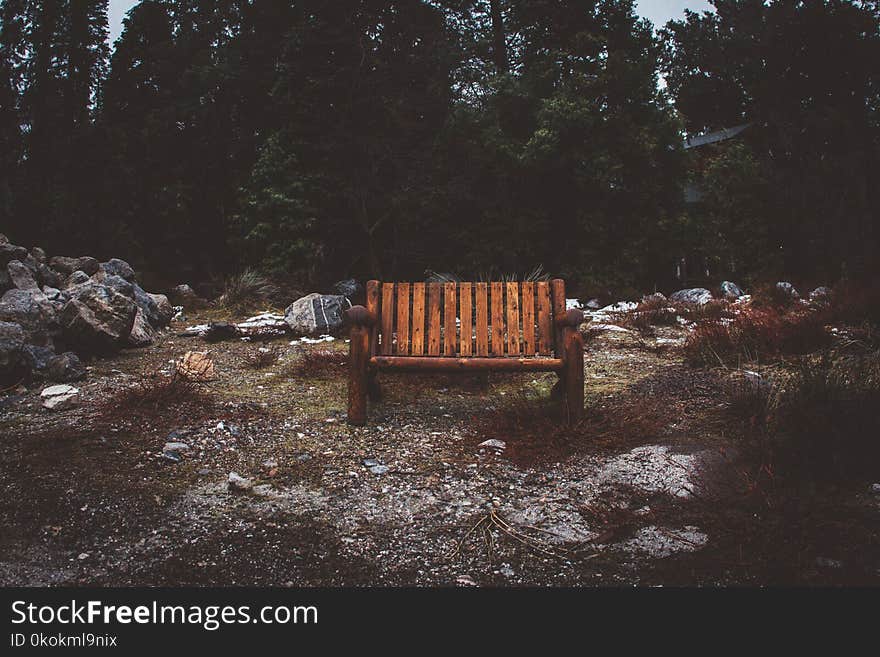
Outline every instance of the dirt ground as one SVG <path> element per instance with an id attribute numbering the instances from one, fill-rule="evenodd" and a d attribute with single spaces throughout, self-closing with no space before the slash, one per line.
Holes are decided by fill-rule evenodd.
<path id="1" fill-rule="evenodd" d="M 173 325 L 154 346 L 92 361 L 76 409 L 51 412 L 40 407 L 40 384 L 0 395 L 0 583 L 5 585 L 522 586 L 880 584 L 880 495 L 861 484 L 770 501 L 757 484 L 760 464 L 751 462 L 741 449 L 748 430 L 724 415 L 724 372 L 689 368 L 676 349 L 682 329 L 663 328 L 653 338 L 616 330 L 593 335 L 588 343 L 585 368 L 588 420 L 580 430 L 561 431 L 550 391 L 556 375 L 492 375 L 488 383 L 468 377 L 384 376 L 382 402 L 371 405 L 369 426 L 356 429 L 345 424 L 345 366 L 329 365 L 326 373 L 303 377 L 294 367 L 303 350 L 348 350 L 344 338 L 316 345 L 290 344 L 290 337 L 263 343 L 234 341 L 212 344 L 175 335 L 184 325 Z M 170 372 L 175 361 L 189 349 L 211 351 L 217 379 L 200 385 L 201 396 L 128 416 L 128 408 L 113 408 L 114 396 L 161 367 Z M 281 360 L 258 370 L 248 364 L 261 347 L 278 349 Z M 231 491 L 226 482 L 233 471 L 254 482 L 249 491 Z M 177 460 L 162 454 L 167 441 L 189 444 Z M 480 446 L 487 439 L 504 441 L 502 446 Z"/>

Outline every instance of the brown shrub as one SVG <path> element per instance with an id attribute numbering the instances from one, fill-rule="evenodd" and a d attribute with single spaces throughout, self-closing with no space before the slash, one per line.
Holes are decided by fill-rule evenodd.
<path id="1" fill-rule="evenodd" d="M 277 363 L 280 357 L 281 353 L 277 346 L 259 348 L 249 355 L 246 360 L 247 367 L 254 369 L 263 369 L 271 366 Z"/>
<path id="2" fill-rule="evenodd" d="M 93 419 L 98 425 L 120 429 L 135 429 L 168 428 L 181 422 L 190 423 L 210 416 L 218 410 L 218 402 L 199 382 L 189 379 L 175 371 L 170 374 L 159 371 L 148 371 L 141 374 L 136 382 L 104 398 L 94 411 Z"/>
<path id="3" fill-rule="evenodd" d="M 749 307 L 738 314 L 732 319 L 722 319 L 704 322 L 698 325 L 687 338 L 684 349 L 686 360 L 692 364 L 711 366 L 717 365 L 733 366 L 741 363 L 775 359 L 781 356 L 811 353 L 828 345 L 832 337 L 825 328 L 826 314 L 805 309 L 787 310 L 767 307 Z"/>
<path id="4" fill-rule="evenodd" d="M 304 378 L 324 378 L 341 374 L 348 362 L 348 352 L 320 349 L 313 349 L 302 348 L 290 370 L 292 375 Z"/>

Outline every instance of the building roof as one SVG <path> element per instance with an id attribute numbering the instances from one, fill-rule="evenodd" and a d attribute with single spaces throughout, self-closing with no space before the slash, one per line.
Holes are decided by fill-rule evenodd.
<path id="1" fill-rule="evenodd" d="M 720 142 L 734 137 L 739 134 L 752 124 L 747 123 L 729 128 L 725 128 L 693 137 L 690 138 L 685 141 L 683 147 L 685 150 L 709 144 Z"/>

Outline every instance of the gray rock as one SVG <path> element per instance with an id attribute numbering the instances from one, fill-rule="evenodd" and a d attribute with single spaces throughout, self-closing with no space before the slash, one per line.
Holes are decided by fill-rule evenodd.
<path id="1" fill-rule="evenodd" d="M 483 448 L 491 448 L 497 450 L 502 450 L 506 449 L 506 444 L 504 441 L 496 439 L 489 439 L 479 444 L 478 447 Z"/>
<path id="2" fill-rule="evenodd" d="M 60 315 L 60 323 L 63 336 L 69 343 L 89 352 L 104 352 L 113 351 L 126 344 L 139 309 L 133 300 L 106 286 L 94 283 L 89 283 L 76 289 L 74 298 L 67 302 Z"/>
<path id="3" fill-rule="evenodd" d="M 156 333 L 145 317 L 142 309 L 138 307 L 134 321 L 128 337 L 128 343 L 133 346 L 138 347 L 142 347 L 152 345 L 155 341 Z"/>
<path id="4" fill-rule="evenodd" d="M 52 336 L 57 326 L 57 317 L 56 310 L 46 296 L 40 290 L 22 290 L 14 288 L 5 292 L 0 300 L 0 321 L 15 322 L 25 331 L 25 341 L 40 346 L 52 346 Z"/>
<path id="5" fill-rule="evenodd" d="M 0 268 L 0 294 L 1 294 L 13 287 L 11 279 L 6 269 L 4 268 Z"/>
<path id="6" fill-rule="evenodd" d="M 44 371 L 48 366 L 51 359 L 55 357 L 55 353 L 54 348 L 50 347 L 27 344 L 25 349 L 30 358 L 33 369 L 39 372 Z"/>
<path id="7" fill-rule="evenodd" d="M 13 286 L 22 290 L 39 290 L 39 286 L 32 270 L 19 260 L 12 260 L 7 265 L 7 273 Z"/>
<path id="8" fill-rule="evenodd" d="M 591 310 L 595 310 L 601 308 L 601 305 L 598 299 L 594 298 L 587 301 L 584 307 Z"/>
<path id="9" fill-rule="evenodd" d="M 164 446 L 163 451 L 186 452 L 190 450 L 190 446 L 188 443 L 176 441 L 166 442 Z"/>
<path id="10" fill-rule="evenodd" d="M 225 322 L 211 322 L 202 337 L 209 342 L 217 342 L 227 340 L 234 339 L 240 336 L 240 331 L 235 325 Z"/>
<path id="11" fill-rule="evenodd" d="M 728 281 L 723 281 L 721 284 L 721 290 L 725 299 L 733 300 L 742 297 L 744 294 L 743 290 L 735 283 Z"/>
<path id="12" fill-rule="evenodd" d="M 42 406 L 47 409 L 55 411 L 68 409 L 73 407 L 79 402 L 79 390 L 72 386 L 64 384 L 60 384 L 45 388 L 40 394 Z"/>
<path id="13" fill-rule="evenodd" d="M 188 309 L 194 309 L 203 308 L 209 304 L 206 300 L 198 296 L 194 290 L 187 284 L 182 284 L 175 287 L 170 291 L 169 298 L 175 304 Z"/>
<path id="14" fill-rule="evenodd" d="M 374 458 L 367 458 L 362 460 L 362 464 L 366 467 L 370 468 L 378 465 L 382 465 L 380 461 Z"/>
<path id="15" fill-rule="evenodd" d="M 778 294 L 784 297 L 787 297 L 793 299 L 799 299 L 800 296 L 796 288 L 789 282 L 782 281 L 776 283 L 775 288 Z"/>
<path id="16" fill-rule="evenodd" d="M 234 471 L 229 473 L 227 481 L 229 489 L 233 491 L 248 491 L 252 489 L 254 485 L 253 481 L 250 478 L 243 477 Z"/>
<path id="17" fill-rule="evenodd" d="M 63 284 L 64 277 L 52 269 L 44 262 L 38 262 L 37 267 L 37 276 L 42 285 L 56 288 L 60 288 Z"/>
<path id="18" fill-rule="evenodd" d="M 824 303 L 830 301 L 832 291 L 829 287 L 821 286 L 816 288 L 810 292 L 809 297 L 810 301 L 816 303 Z"/>
<path id="19" fill-rule="evenodd" d="M 29 377 L 32 367 L 30 357 L 25 348 L 25 333 L 21 326 L 16 323 L 0 321 L 0 383 L 8 385 Z"/>
<path id="20" fill-rule="evenodd" d="M 63 290 L 68 290 L 87 283 L 90 281 L 90 276 L 85 272 L 81 270 L 76 270 L 66 277 L 62 285 Z"/>
<path id="21" fill-rule="evenodd" d="M 75 258 L 60 256 L 55 256 L 49 259 L 49 266 L 53 269 L 61 274 L 68 275 L 75 271 L 80 270 L 90 276 L 98 272 L 100 267 L 98 262 L 95 258 L 88 256 L 84 256 Z"/>
<path id="22" fill-rule="evenodd" d="M 285 320 L 291 328 L 293 332 L 299 335 L 311 335 L 334 332 L 343 327 L 344 313 L 352 305 L 348 299 L 341 295 L 324 295 L 317 293 L 312 293 L 292 303 L 285 311 Z"/>
<path id="23" fill-rule="evenodd" d="M 82 379 L 86 376 L 86 370 L 79 358 L 74 352 L 65 352 L 62 354 L 50 357 L 42 374 L 49 380 L 59 382 L 70 382 Z"/>
<path id="24" fill-rule="evenodd" d="M 369 468 L 371 473 L 377 475 L 382 475 L 387 473 L 390 469 L 388 466 L 380 464 L 381 465 L 376 465 Z"/>
<path id="25" fill-rule="evenodd" d="M 106 262 L 100 263 L 100 270 L 107 274 L 118 276 L 126 281 L 134 283 L 135 281 L 135 273 L 133 269 L 126 261 L 117 258 L 113 258 Z"/>
<path id="26" fill-rule="evenodd" d="M 30 255 L 37 264 L 43 264 L 47 262 L 47 256 L 45 252 L 42 248 L 34 246 L 30 250 Z"/>
<path id="27" fill-rule="evenodd" d="M 4 270 L 10 261 L 15 260 L 24 261 L 28 255 L 28 251 L 23 247 L 10 244 L 8 242 L 0 244 L 0 265 Z"/>
<path id="28" fill-rule="evenodd" d="M 672 302 L 689 303 L 703 305 L 712 300 L 712 296 L 710 291 L 704 288 L 691 288 L 677 291 L 671 294 L 669 298 Z"/>
<path id="29" fill-rule="evenodd" d="M 345 280 L 336 282 L 333 286 L 338 295 L 344 296 L 350 299 L 357 295 L 364 288 L 354 279 L 347 279 Z"/>
<path id="30" fill-rule="evenodd" d="M 166 326 L 170 323 L 176 312 L 174 306 L 171 305 L 166 295 L 159 294 L 146 293 L 155 304 L 157 320 L 158 323 L 157 328 L 160 326 Z"/>
<path id="31" fill-rule="evenodd" d="M 136 283 L 129 281 L 122 277 L 115 274 L 108 274 L 102 271 L 91 279 L 109 287 L 131 299 L 136 303 L 143 313 L 144 317 L 150 326 L 158 328 L 163 325 L 162 320 L 162 314 L 159 309 L 157 301 Z"/>
<path id="32" fill-rule="evenodd" d="M 667 297 L 660 292 L 656 292 L 649 295 L 642 296 L 641 303 L 647 303 L 655 301 L 663 302 L 667 301 Z"/>
<path id="33" fill-rule="evenodd" d="M 6 244 L 10 243 L 6 235 L 1 233 L 0 234 L 0 245 Z"/>

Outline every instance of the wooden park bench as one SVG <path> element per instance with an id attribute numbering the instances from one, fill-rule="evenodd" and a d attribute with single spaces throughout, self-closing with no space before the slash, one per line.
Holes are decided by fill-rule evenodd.
<path id="1" fill-rule="evenodd" d="M 368 395 L 373 401 L 379 397 L 378 372 L 384 370 L 420 372 L 554 371 L 560 376 L 553 392 L 563 397 L 567 418 L 571 423 L 580 420 L 583 414 L 583 340 L 577 328 L 584 318 L 580 310 L 566 310 L 564 281 L 556 278 L 550 282 L 435 283 L 381 282 L 373 280 L 366 284 L 366 306 L 354 306 L 346 312 L 351 328 L 348 421 L 359 426 L 366 422 Z"/>

